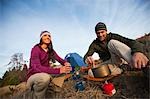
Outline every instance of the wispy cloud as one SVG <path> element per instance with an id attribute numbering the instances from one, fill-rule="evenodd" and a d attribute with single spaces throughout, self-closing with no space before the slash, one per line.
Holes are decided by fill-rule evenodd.
<path id="1" fill-rule="evenodd" d="M 63 57 L 68 53 L 72 52 L 76 52 L 83 56 L 87 50 L 89 45 L 95 37 L 94 28 L 97 22 L 101 21 L 105 22 L 108 27 L 109 31 L 118 33 L 127 37 L 134 39 L 141 36 L 145 33 L 149 32 L 150 22 L 149 18 L 150 16 L 150 0 L 1 0 L 0 3 L 1 4 L 0 9 L 0 43 L 0 55 L 10 56 L 15 53 L 19 52 L 24 54 L 25 59 L 29 59 L 30 51 L 34 44 L 39 43 L 39 35 L 41 31 L 46 30 L 51 31 L 55 50 Z M 0 56 L 0 65 L 5 64 L 9 57 Z"/>

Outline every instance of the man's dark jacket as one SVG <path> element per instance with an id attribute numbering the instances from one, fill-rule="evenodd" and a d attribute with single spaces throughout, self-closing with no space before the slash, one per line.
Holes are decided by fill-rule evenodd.
<path id="1" fill-rule="evenodd" d="M 125 44 L 131 48 L 131 54 L 134 54 L 136 52 L 140 52 L 144 53 L 143 47 L 144 49 L 144 44 L 141 43 L 135 40 L 129 39 L 124 37 L 117 34 L 112 33 L 108 33 L 106 38 L 105 43 L 101 42 L 97 37 L 96 40 L 93 41 L 89 47 L 88 51 L 87 52 L 84 57 L 84 60 L 89 56 L 93 55 L 94 52 L 98 53 L 100 58 L 104 61 L 108 60 L 111 57 L 109 52 L 108 49 L 107 45 L 110 40 L 112 39 L 117 40 Z"/>

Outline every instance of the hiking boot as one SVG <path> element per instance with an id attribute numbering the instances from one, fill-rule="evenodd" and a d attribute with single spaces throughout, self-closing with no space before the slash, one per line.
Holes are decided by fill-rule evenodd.
<path id="1" fill-rule="evenodd" d="M 49 87 L 48 89 L 53 91 L 56 92 L 61 92 L 62 88 L 58 86 L 54 85 L 56 84 L 51 83 L 50 82 Z"/>
<path id="2" fill-rule="evenodd" d="M 122 69 L 115 65 L 109 64 L 108 65 L 111 72 L 111 75 L 115 75 L 113 76 L 121 74 L 123 71 Z"/>
<path id="3" fill-rule="evenodd" d="M 133 68 L 130 68 L 132 67 L 127 64 L 123 64 L 118 67 L 120 68 L 124 71 L 122 72 L 129 71 L 133 70 Z"/>

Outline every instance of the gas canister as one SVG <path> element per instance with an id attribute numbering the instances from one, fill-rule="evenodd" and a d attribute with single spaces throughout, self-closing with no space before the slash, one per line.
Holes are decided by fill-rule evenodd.
<path id="1" fill-rule="evenodd" d="M 105 95 L 106 94 L 110 96 L 114 95 L 116 92 L 115 88 L 113 84 L 114 83 L 108 83 L 107 80 L 104 84 L 103 86 L 102 84 L 102 88 Z"/>

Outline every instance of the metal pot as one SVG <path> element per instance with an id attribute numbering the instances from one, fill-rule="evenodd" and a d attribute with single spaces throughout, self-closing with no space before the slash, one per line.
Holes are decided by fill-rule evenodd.
<path id="1" fill-rule="evenodd" d="M 98 78 L 105 77 L 111 74 L 110 70 L 108 66 L 109 65 L 98 65 L 97 67 L 92 69 L 93 74 L 95 78 Z"/>

